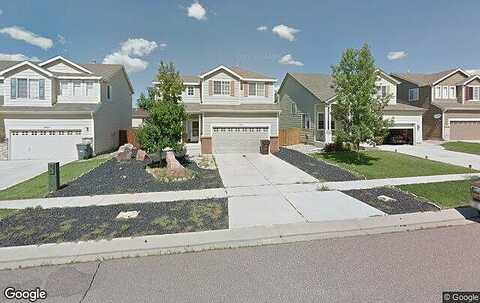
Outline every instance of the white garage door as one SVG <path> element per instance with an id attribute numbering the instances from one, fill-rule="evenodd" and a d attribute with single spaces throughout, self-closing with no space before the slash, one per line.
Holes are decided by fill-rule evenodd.
<path id="1" fill-rule="evenodd" d="M 77 159 L 76 143 L 77 144 L 82 142 L 81 130 L 12 130 L 10 133 L 9 147 L 10 157 L 11 160 L 38 159 L 50 159 L 54 160 Z"/>
<path id="2" fill-rule="evenodd" d="M 265 139 L 269 139 L 269 131 L 268 127 L 248 127 L 243 126 L 239 127 L 213 127 L 212 142 L 213 153 L 221 154 L 224 153 L 259 153 L 260 145 L 260 140 Z"/>

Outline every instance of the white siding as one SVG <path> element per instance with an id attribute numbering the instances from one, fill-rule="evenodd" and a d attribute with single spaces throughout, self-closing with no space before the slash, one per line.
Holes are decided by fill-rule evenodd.
<path id="1" fill-rule="evenodd" d="M 4 94 L 4 81 L 2 80 L 0 80 L 0 96 L 3 96 Z"/>
<path id="2" fill-rule="evenodd" d="M 69 81 L 68 90 L 68 95 L 64 96 L 60 95 L 60 82 L 63 80 L 57 80 L 56 83 L 58 83 L 57 88 L 57 103 L 100 103 L 100 82 L 97 80 L 81 80 L 81 89 L 84 94 L 86 90 L 86 81 L 93 81 L 93 96 L 73 96 L 73 81 L 67 80 Z"/>
<path id="3" fill-rule="evenodd" d="M 46 68 L 47 69 L 53 72 L 64 73 L 84 73 L 73 67 L 64 63 L 64 62 L 58 60 L 53 63 L 48 64 Z"/>
<path id="4" fill-rule="evenodd" d="M 392 128 L 413 128 L 414 130 L 415 143 L 422 143 L 422 114 L 415 114 L 409 115 L 398 113 L 400 114 L 391 113 L 393 114 L 385 115 L 384 116 L 385 119 L 393 119 L 394 123 Z"/>
<path id="5" fill-rule="evenodd" d="M 397 85 L 389 81 L 382 77 L 379 77 L 377 81 L 376 82 L 376 86 L 387 86 L 387 94 L 391 94 L 391 98 L 390 99 L 389 104 L 396 104 L 397 102 Z"/>
<path id="6" fill-rule="evenodd" d="M 200 85 L 196 85 L 192 87 L 194 87 L 194 94 L 193 96 L 189 96 L 187 93 L 187 87 L 193 85 L 186 85 L 186 87 L 185 91 L 182 92 L 182 102 L 187 103 L 200 103 L 200 96 L 201 94 Z"/>
<path id="7" fill-rule="evenodd" d="M 51 119 L 4 119 L 6 134 L 9 135 L 11 130 L 51 130 L 49 129 L 58 130 L 75 130 L 79 129 L 82 130 L 82 136 L 86 138 L 91 138 L 93 134 L 93 126 L 92 119 L 55 119 L 49 118 Z"/>
<path id="8" fill-rule="evenodd" d="M 4 104 L 10 106 L 52 106 L 52 94 L 53 88 L 51 79 L 44 76 L 36 71 L 32 69 L 28 68 L 20 71 L 16 73 L 10 73 L 4 80 Z M 45 80 L 45 100 L 37 100 L 21 99 L 17 98 L 12 100 L 10 99 L 11 93 L 10 94 L 11 86 L 11 78 L 20 78 L 37 79 L 41 79 Z"/>
<path id="9" fill-rule="evenodd" d="M 249 113 L 240 114 L 230 113 L 205 113 L 203 120 L 203 136 L 211 137 L 211 131 L 213 126 L 268 126 L 270 130 L 270 136 L 278 136 L 278 119 L 276 113 L 269 114 L 253 113 L 249 114 Z"/>

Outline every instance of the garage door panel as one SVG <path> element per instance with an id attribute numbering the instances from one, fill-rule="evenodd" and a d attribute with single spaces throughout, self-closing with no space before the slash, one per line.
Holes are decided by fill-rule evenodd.
<path id="1" fill-rule="evenodd" d="M 227 153 L 259 153 L 260 140 L 269 138 L 269 131 L 268 127 L 243 127 L 213 127 L 212 144 L 213 152 L 218 154 Z"/>
<path id="2" fill-rule="evenodd" d="M 480 121 L 450 121 L 450 140 L 480 140 Z"/>
<path id="3" fill-rule="evenodd" d="M 82 141 L 81 130 L 12 130 L 10 133 L 9 147 L 10 151 L 10 159 L 13 160 L 38 159 L 74 159 L 77 157 L 76 144 L 81 143 Z"/>

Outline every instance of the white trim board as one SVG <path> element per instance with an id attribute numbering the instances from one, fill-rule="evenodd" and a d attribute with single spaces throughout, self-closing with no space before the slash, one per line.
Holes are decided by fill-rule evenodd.
<path id="1" fill-rule="evenodd" d="M 57 56 L 40 63 L 39 66 L 43 67 L 43 66 L 48 64 L 57 60 L 61 60 L 89 74 L 93 74 L 93 72 L 65 58 L 61 56 Z"/>

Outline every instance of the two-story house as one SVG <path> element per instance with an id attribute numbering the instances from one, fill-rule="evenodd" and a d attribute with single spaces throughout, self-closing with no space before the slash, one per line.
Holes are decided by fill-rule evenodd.
<path id="1" fill-rule="evenodd" d="M 192 150 L 196 145 L 200 150 L 202 154 L 221 153 L 258 153 L 261 139 L 270 139 L 270 149 L 273 153 L 278 150 L 278 117 L 280 110 L 279 106 L 275 103 L 275 99 L 273 86 L 276 79 L 236 67 L 227 67 L 222 65 L 196 76 L 182 76 L 185 88 L 182 94 L 182 99 L 189 117 L 186 124 L 186 134 L 184 140 Z M 153 85 L 159 84 L 153 81 Z"/>
<path id="2" fill-rule="evenodd" d="M 321 74 L 287 73 L 278 92 L 281 109 L 280 118 L 280 129 L 301 128 L 301 141 L 311 144 L 324 145 L 322 144 L 333 142 L 336 129 L 342 127 L 334 119 L 332 115 L 332 109 L 335 105 L 335 97 L 334 83 L 331 75 Z M 404 102 L 400 102 L 397 97 L 397 86 L 401 84 L 400 81 L 378 69 L 378 76 L 376 84 L 377 88 L 377 94 L 383 96 L 390 96 L 389 104 L 384 109 L 384 119 L 394 120 L 386 140 L 390 142 L 413 144 L 422 143 L 422 117 L 423 109 L 409 105 Z"/>
<path id="3" fill-rule="evenodd" d="M 91 142 L 95 154 L 112 150 L 118 146 L 119 130 L 129 128 L 131 124 L 131 109 L 133 88 L 122 65 L 92 64 L 78 64 L 59 56 L 42 62 L 29 62 L 0 61 L 0 137 L 3 150 L 7 150 L 7 158 L 12 160 L 21 159 L 52 159 L 63 160 L 76 158 L 76 144 L 83 142 Z"/>
<path id="4" fill-rule="evenodd" d="M 423 135 L 425 139 L 446 140 L 480 140 L 480 76 L 476 75 L 470 75 L 461 69 L 453 69 L 431 74 L 391 74 L 395 78 L 402 82 L 398 87 L 398 94 L 403 103 L 426 109 L 423 116 Z"/>

